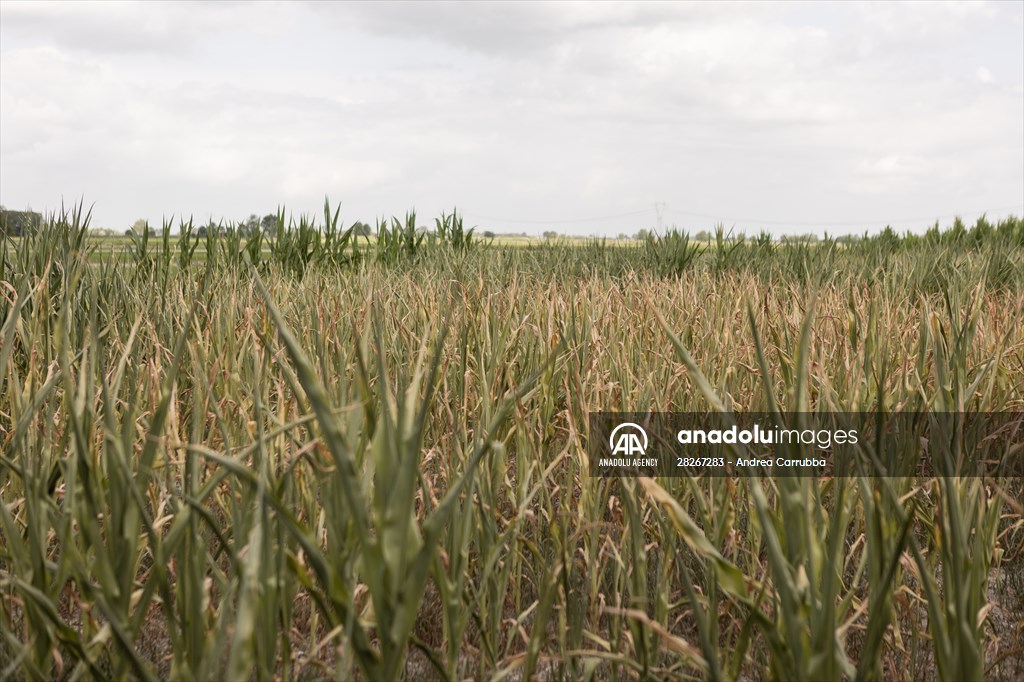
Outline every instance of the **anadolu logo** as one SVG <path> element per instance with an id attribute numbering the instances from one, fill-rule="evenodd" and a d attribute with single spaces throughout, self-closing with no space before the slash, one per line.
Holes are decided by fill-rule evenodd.
<path id="1" fill-rule="evenodd" d="M 648 437 L 646 431 L 636 423 L 626 422 L 618 425 L 611 433 L 609 440 L 612 455 L 619 455 L 629 457 L 644 456 L 648 443 Z"/>

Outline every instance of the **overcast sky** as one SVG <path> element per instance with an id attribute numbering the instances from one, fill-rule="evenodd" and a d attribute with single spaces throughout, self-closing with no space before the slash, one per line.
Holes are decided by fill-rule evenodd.
<path id="1" fill-rule="evenodd" d="M 319 210 L 325 194 L 340 202 L 345 223 L 416 209 L 424 222 L 457 205 L 470 224 L 501 232 L 627 233 L 658 224 L 655 204 L 663 202 L 662 223 L 698 231 L 720 221 L 746 231 L 857 233 L 886 225 L 918 229 L 935 220 L 1024 212 L 1024 2 L 861 4 L 414 3 L 24 3 L 0 1 L 0 202 L 9 208 L 51 209 L 81 196 L 94 205 L 94 226 L 124 229 L 140 216 L 155 221 L 169 214 L 234 219 L 271 212 L 281 203 L 296 213 Z"/>

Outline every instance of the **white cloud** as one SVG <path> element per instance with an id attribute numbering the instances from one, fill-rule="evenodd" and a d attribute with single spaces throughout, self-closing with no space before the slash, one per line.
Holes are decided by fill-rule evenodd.
<path id="1" fill-rule="evenodd" d="M 0 198 L 7 205 L 54 205 L 62 193 L 97 202 L 96 219 L 114 228 L 169 212 L 236 217 L 273 209 L 282 200 L 298 211 L 315 209 L 325 193 L 345 202 L 344 216 L 355 221 L 416 206 L 426 217 L 454 204 L 483 216 L 566 219 L 650 209 L 659 200 L 680 211 L 801 221 L 819 218 L 878 219 L 1024 203 L 1024 59 L 1013 7 L 1002 5 L 857 5 L 597 3 L 407 4 L 92 4 L 0 3 Z M 579 224 L 578 230 L 632 231 L 646 224 L 625 218 L 602 225 Z M 487 229 L 544 229 L 496 222 Z"/>

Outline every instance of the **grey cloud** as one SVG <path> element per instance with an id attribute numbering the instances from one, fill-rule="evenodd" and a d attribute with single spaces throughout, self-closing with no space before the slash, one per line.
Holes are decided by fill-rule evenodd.
<path id="1" fill-rule="evenodd" d="M 345 202 L 343 216 L 363 219 L 416 206 L 423 215 L 457 204 L 472 215 L 530 219 L 563 219 L 634 211 L 665 200 L 684 226 L 701 227 L 685 212 L 802 220 L 833 216 L 852 220 L 976 208 L 1024 201 L 1024 93 L 1017 61 L 1023 61 L 1018 36 L 1004 31 L 1001 5 L 950 23 L 941 9 L 893 9 L 871 15 L 871 6 L 665 4 L 308 4 L 110 6 L 29 10 L 3 2 L 0 51 L 0 187 L 5 205 L 42 204 L 68 192 L 96 202 L 99 223 L 114 226 L 167 212 L 236 217 L 286 202 L 297 210 L 314 210 L 325 192 Z M 903 46 L 879 23 L 931 22 L 944 41 Z M 577 229 L 636 229 L 636 218 Z M 978 80 L 981 65 L 990 70 L 992 82 Z"/>
<path id="2" fill-rule="evenodd" d="M 243 26 L 254 29 L 245 10 L 245 3 L 233 2 L 202 3 L 192 2 L 70 2 L 64 0 L 51 2 L 4 2 L 1 7 L 4 29 L 13 39 L 34 43 L 44 41 L 58 48 L 98 54 L 140 54 L 151 53 L 164 56 L 187 53 L 199 43 L 234 27 Z"/>
<path id="3" fill-rule="evenodd" d="M 578 40 L 581 36 L 609 30 L 626 30 L 678 22 L 696 22 L 721 14 L 723 10 L 710 4 L 643 2 L 628 3 L 534 2 L 505 1 L 481 3 L 451 2 L 308 3 L 309 7 L 325 19 L 347 27 L 356 27 L 382 35 L 415 41 L 432 40 L 452 47 L 480 53 L 508 57 L 529 57 L 534 53 Z M 750 12 L 761 12 L 760 5 L 747 4 Z"/>

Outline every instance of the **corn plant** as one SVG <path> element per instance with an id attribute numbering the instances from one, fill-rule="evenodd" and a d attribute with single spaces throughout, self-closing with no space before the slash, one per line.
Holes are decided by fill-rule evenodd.
<path id="1" fill-rule="evenodd" d="M 1024 408 L 1020 219 L 1012 218 L 915 236 L 894 233 L 812 243 L 723 238 L 707 247 L 676 230 L 638 245 L 558 240 L 530 245 L 456 249 L 419 231 L 413 214 L 378 222 L 378 240 L 358 243 L 326 200 L 323 217 L 290 219 L 280 207 L 276 233 L 254 236 L 214 224 L 203 238 L 179 219 L 179 235 L 126 238 L 100 254 L 81 205 L 48 217 L 37 233 L 5 241 L 0 295 L 0 679 L 725 679 L 1018 679 L 1024 672 L 1018 635 L 1024 623 L 1021 478 L 960 476 L 956 466 L 975 436 L 948 415 L 1017 414 Z M 592 475 L 588 413 L 607 410 L 790 414 L 919 414 L 921 432 L 882 447 L 864 443 L 843 478 L 767 478 L 743 469 L 731 477 L 612 479 Z M 939 474 L 877 469 L 885 452 L 903 462 L 932 457 Z M 462 228 L 446 213 L 448 235 Z"/>
<path id="2" fill-rule="evenodd" d="M 416 227 L 416 211 L 411 211 L 406 214 L 404 221 L 399 221 L 398 217 L 392 217 L 390 221 L 378 219 L 376 229 L 376 258 L 379 263 L 390 265 L 415 259 L 420 252 L 426 235 Z"/>
<path id="3" fill-rule="evenodd" d="M 194 260 L 197 247 L 199 242 L 199 238 L 194 227 L 191 216 L 188 221 L 180 220 L 177 244 L 178 250 L 178 268 L 182 270 L 188 270 Z"/>
<path id="4" fill-rule="evenodd" d="M 463 227 L 463 218 L 454 208 L 451 214 L 442 213 L 440 217 L 435 219 L 436 234 L 441 243 L 448 246 L 457 251 L 469 249 L 475 244 L 473 236 L 475 228 L 471 228 L 467 230 Z"/>

